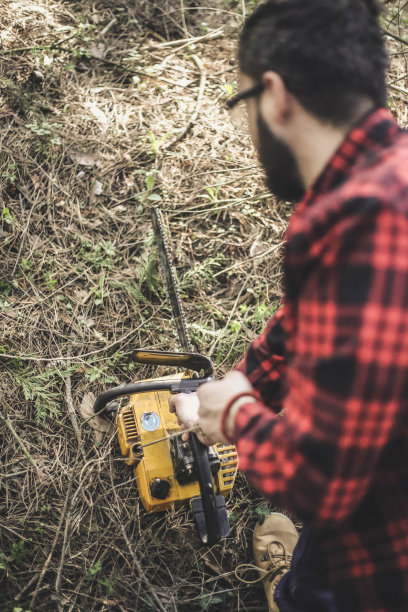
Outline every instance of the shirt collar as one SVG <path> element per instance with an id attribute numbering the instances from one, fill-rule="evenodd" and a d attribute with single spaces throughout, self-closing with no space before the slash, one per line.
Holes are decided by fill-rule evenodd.
<path id="1" fill-rule="evenodd" d="M 324 194 L 338 187 L 350 176 L 352 168 L 367 151 L 386 146 L 393 138 L 399 129 L 396 121 L 389 111 L 384 108 L 378 108 L 362 118 L 352 127 L 339 147 L 313 185 L 307 191 L 303 199 L 297 207 L 302 209 L 311 204 L 317 196 Z"/>

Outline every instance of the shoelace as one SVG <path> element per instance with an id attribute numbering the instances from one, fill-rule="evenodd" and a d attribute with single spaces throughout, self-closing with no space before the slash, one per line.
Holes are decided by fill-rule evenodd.
<path id="1" fill-rule="evenodd" d="M 259 560 L 264 561 L 269 561 L 271 562 L 267 569 L 264 569 L 250 563 L 245 564 L 241 564 L 236 567 L 234 572 L 237 579 L 246 584 L 255 584 L 268 578 L 271 581 L 280 574 L 284 574 L 289 570 L 291 562 L 292 555 L 287 553 L 285 548 L 280 541 L 273 541 L 268 544 L 266 554 Z M 264 574 L 252 580 L 249 580 L 239 575 L 241 572 L 245 572 L 255 570 Z M 271 548 L 274 543 L 283 548 L 283 553 L 273 554 L 271 552 Z"/>

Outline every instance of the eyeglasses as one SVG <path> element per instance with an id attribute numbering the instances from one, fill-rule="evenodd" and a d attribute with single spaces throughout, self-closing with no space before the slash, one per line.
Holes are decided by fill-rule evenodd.
<path id="1" fill-rule="evenodd" d="M 240 102 L 251 97 L 258 96 L 265 88 L 264 84 L 257 84 L 251 88 L 234 96 L 228 100 L 227 99 L 226 105 L 230 110 L 236 106 Z"/>

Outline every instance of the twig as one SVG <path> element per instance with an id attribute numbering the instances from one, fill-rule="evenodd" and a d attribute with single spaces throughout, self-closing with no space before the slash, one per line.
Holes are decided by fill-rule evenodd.
<path id="1" fill-rule="evenodd" d="M 72 507 L 72 503 L 67 505 L 69 506 L 66 517 L 65 524 L 64 535 L 63 540 L 62 549 L 58 571 L 55 583 L 55 592 L 57 596 L 59 596 L 61 583 L 61 578 L 64 565 L 67 547 L 68 532 L 70 524 L 70 518 Z M 72 489 L 72 483 L 71 486 Z"/>
<path id="2" fill-rule="evenodd" d="M 101 58 L 91 53 L 87 53 L 86 57 L 87 59 L 97 61 L 106 65 L 111 66 L 125 72 L 149 78 L 155 78 L 163 81 L 173 86 L 177 85 L 179 86 L 186 87 L 189 85 L 182 85 L 175 83 L 167 78 L 127 66 L 121 63 L 110 60 L 105 58 Z M 43 45 L 32 47 L 26 47 L 15 49 L 0 53 L 0 58 L 3 55 L 8 55 L 19 52 L 39 50 L 59 48 L 59 50 L 68 53 L 73 53 L 73 50 L 66 47 L 62 47 L 61 44 L 66 41 L 61 41 L 61 43 L 56 43 L 53 45 Z"/>
<path id="3" fill-rule="evenodd" d="M 222 36 L 223 34 L 223 27 L 203 35 L 189 38 L 165 42 L 154 45 L 153 44 L 154 48 L 184 47 L 207 39 L 213 40 Z"/>
<path id="4" fill-rule="evenodd" d="M 99 37 L 102 37 L 107 34 L 110 29 L 117 23 L 117 19 L 115 16 L 101 31 L 99 34 Z"/>
<path id="5" fill-rule="evenodd" d="M 71 377 L 67 376 L 65 379 L 65 398 L 67 409 L 67 411 L 77 438 L 78 446 L 84 460 L 86 460 L 86 455 L 83 446 L 81 438 L 81 434 L 72 397 Z M 70 362 L 68 361 L 67 365 L 69 366 Z"/>
<path id="6" fill-rule="evenodd" d="M 34 610 L 34 605 L 40 589 L 41 585 L 50 563 L 57 543 L 59 538 L 64 521 L 69 507 L 75 470 L 79 456 L 79 452 L 78 450 L 74 463 L 72 475 L 69 481 L 67 492 L 65 498 L 64 505 L 58 525 L 50 551 L 39 576 L 38 581 L 30 602 L 29 609 Z"/>
<path id="7" fill-rule="evenodd" d="M 147 319 L 139 326 L 130 331 L 121 338 L 99 349 L 77 356 L 65 356 L 43 357 L 37 357 L 26 355 L 14 355 L 6 353 L 0 353 L 0 361 L 2 358 L 15 360 L 18 359 L 23 361 L 46 362 L 53 362 L 57 361 L 62 362 L 66 361 L 81 362 L 86 358 L 100 353 L 106 351 L 110 350 L 117 345 L 119 346 L 126 339 L 133 335 L 149 322 L 159 312 L 160 308 L 152 316 Z"/>
<path id="8" fill-rule="evenodd" d="M 209 208 L 200 208 L 203 204 L 199 204 L 188 208 L 184 208 L 181 212 L 176 210 L 170 217 L 176 217 L 182 214 L 191 213 L 193 210 L 195 214 L 213 213 L 220 210 L 229 208 L 229 207 L 238 205 L 239 204 L 250 201 L 255 200 L 267 199 L 271 197 L 271 193 L 269 191 L 261 194 L 256 194 L 244 198 L 223 200 L 219 200 L 213 207 Z"/>
<path id="9" fill-rule="evenodd" d="M 246 287 L 249 277 L 248 275 L 245 280 L 240 289 L 230 313 L 227 321 L 223 328 L 221 333 L 215 340 L 210 348 L 207 356 L 211 358 L 217 345 L 222 337 L 224 336 L 229 327 L 229 324 L 231 320 L 236 308 L 241 295 Z"/>
<path id="10" fill-rule="evenodd" d="M 182 140 L 187 134 L 196 121 L 201 107 L 204 91 L 206 80 L 206 75 L 200 59 L 195 55 L 190 56 L 194 62 L 199 70 L 201 75 L 199 89 L 196 104 L 193 112 L 187 124 L 183 130 L 171 141 L 167 145 L 162 147 L 162 150 L 167 151 L 172 148 Z"/>
<path id="11" fill-rule="evenodd" d="M 16 257 L 14 267 L 10 276 L 14 276 L 15 272 L 17 268 L 23 247 L 25 236 L 28 230 L 29 225 L 32 214 L 37 203 L 38 199 L 34 201 L 30 198 L 23 188 L 17 184 L 15 186 L 20 193 L 31 205 L 31 207 L 27 219 L 27 221 L 22 233 L 19 250 Z"/>
<path id="12" fill-rule="evenodd" d="M 281 248 L 285 243 L 281 242 L 273 246 L 260 253 L 256 254 L 245 259 L 245 261 L 238 262 L 214 274 L 214 278 L 227 272 L 254 259 L 258 259 L 270 254 L 275 251 Z"/>
<path id="13" fill-rule="evenodd" d="M 384 35 L 388 36 L 399 42 L 408 46 L 408 40 L 406 40 L 384 29 L 383 30 Z"/>
<path id="14" fill-rule="evenodd" d="M 38 51 L 58 48 L 62 44 L 70 40 L 76 36 L 74 33 L 73 35 L 50 44 L 46 44 L 29 47 L 12 48 L 12 49 L 1 51 L 1 55 L 13 55 L 17 53 L 20 53 L 28 51 Z"/>
<path id="15" fill-rule="evenodd" d="M 34 574 L 29 581 L 29 582 L 24 585 L 24 586 L 14 598 L 14 601 L 18 602 L 24 594 L 32 585 L 37 579 L 38 578 L 38 574 Z"/>
<path id="16" fill-rule="evenodd" d="M 151 584 L 149 579 L 145 575 L 139 562 L 134 552 L 123 525 L 120 523 L 120 528 L 123 538 L 125 541 L 135 566 L 137 569 L 143 581 L 147 586 L 149 590 L 156 602 L 159 608 L 162 612 L 166 612 L 166 608 L 162 604 Z"/>
<path id="17" fill-rule="evenodd" d="M 134 565 L 137 569 L 142 580 L 146 585 L 152 596 L 157 604 L 159 609 L 163 612 L 167 612 L 156 593 L 150 581 L 146 576 L 143 570 L 141 565 L 138 560 L 130 542 L 128 538 L 124 527 L 122 523 L 120 523 L 120 529 L 124 540 L 126 544 L 133 561 Z M 120 501 L 114 484 L 112 474 L 113 472 L 111 464 L 110 475 L 111 481 L 117 507 L 120 507 Z M 110 457 L 111 462 L 113 457 Z"/>
<path id="18" fill-rule="evenodd" d="M 0 414 L 0 418 L 4 423 L 7 427 L 17 442 L 26 457 L 33 467 L 36 469 L 37 473 L 39 473 L 38 467 L 22 440 L 15 430 L 8 418 Z"/>
<path id="19" fill-rule="evenodd" d="M 405 89 L 401 87 L 397 86 L 393 84 L 389 84 L 389 86 L 388 87 L 405 95 L 408 95 L 408 90 Z"/>
<path id="20" fill-rule="evenodd" d="M 391 81 L 388 85 L 389 87 L 397 82 L 402 80 L 408 77 L 408 73 L 405 73 L 401 76 L 400 76 L 393 81 Z"/>
<path id="21" fill-rule="evenodd" d="M 137 75 L 160 80 L 169 84 L 173 86 L 184 86 L 170 80 L 162 76 L 129 67 L 121 63 L 110 60 L 104 58 L 100 58 L 92 54 L 88 54 L 87 59 L 94 60 L 107 65 L 118 69 L 124 72 Z M 185 84 L 184 87 L 188 87 Z"/>

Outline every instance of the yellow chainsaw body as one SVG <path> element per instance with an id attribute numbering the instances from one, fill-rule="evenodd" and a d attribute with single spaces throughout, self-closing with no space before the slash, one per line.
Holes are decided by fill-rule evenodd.
<path id="1" fill-rule="evenodd" d="M 126 464 L 135 466 L 134 472 L 142 503 L 146 511 L 151 512 L 167 510 L 173 506 L 177 507 L 200 495 L 199 481 L 181 485 L 175 477 L 169 439 L 150 445 L 145 445 L 180 431 L 176 415 L 170 413 L 168 401 L 171 393 L 168 389 L 160 391 L 144 392 L 132 395 L 129 404 L 120 409 L 117 417 L 118 435 L 121 452 L 126 459 Z M 216 494 L 226 496 L 233 486 L 237 470 L 238 458 L 235 446 L 228 444 L 218 444 L 213 447 L 220 461 L 220 470 L 212 477 Z M 169 492 L 165 499 L 158 499 L 151 494 L 152 486 L 156 479 L 168 482 Z M 172 376 L 164 377 L 159 380 L 184 378 L 185 374 L 177 374 Z"/>

